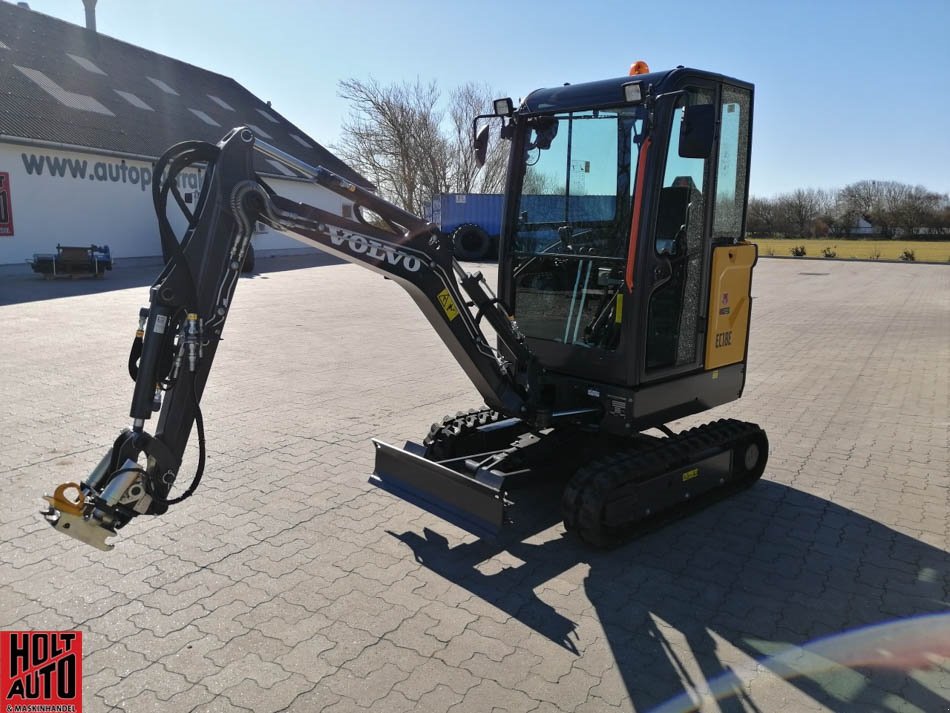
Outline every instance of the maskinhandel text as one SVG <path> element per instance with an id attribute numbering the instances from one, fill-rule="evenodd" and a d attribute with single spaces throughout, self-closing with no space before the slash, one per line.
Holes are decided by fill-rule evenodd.
<path id="1" fill-rule="evenodd" d="M 125 161 L 117 162 L 96 161 L 91 164 L 85 159 L 71 159 L 41 154 L 31 154 L 23 153 L 21 155 L 27 175 L 44 175 L 44 172 L 51 176 L 96 181 L 139 185 L 142 191 L 146 191 L 152 184 L 152 168 L 146 167 L 128 166 Z M 202 178 L 196 173 L 182 173 L 177 176 L 178 189 L 199 190 Z"/>

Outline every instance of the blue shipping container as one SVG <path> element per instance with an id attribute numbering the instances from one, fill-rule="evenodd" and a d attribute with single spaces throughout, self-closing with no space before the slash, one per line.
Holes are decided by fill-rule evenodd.
<path id="1" fill-rule="evenodd" d="M 501 227 L 504 196 L 500 194 L 482 194 L 444 193 L 433 198 L 426 218 L 437 225 L 443 233 L 454 236 L 456 258 L 478 260 L 489 258 L 497 254 L 498 237 Z"/>
<path id="2" fill-rule="evenodd" d="M 432 222 L 439 226 L 443 233 L 450 234 L 460 226 L 467 223 L 478 225 L 491 236 L 498 236 L 501 226 L 504 195 L 498 194 L 480 194 L 444 193 L 433 198 L 431 206 L 431 215 L 426 217 Z"/>
<path id="3" fill-rule="evenodd" d="M 433 199 L 426 218 L 437 225 L 443 233 L 454 236 L 456 256 L 463 259 L 483 259 L 497 253 L 498 239 L 501 228 L 504 196 L 500 194 L 479 194 L 443 193 Z M 544 224 L 541 228 L 531 231 L 519 231 L 523 244 L 515 249 L 534 250 L 557 239 L 556 227 L 560 221 L 602 222 L 611 220 L 616 209 L 616 197 L 612 195 L 572 196 L 566 199 L 561 195 L 524 195 L 519 206 L 528 223 Z"/>

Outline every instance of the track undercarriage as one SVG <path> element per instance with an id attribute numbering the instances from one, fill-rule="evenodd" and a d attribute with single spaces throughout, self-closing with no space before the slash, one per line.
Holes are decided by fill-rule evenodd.
<path id="1" fill-rule="evenodd" d="M 687 514 L 755 482 L 764 472 L 768 451 L 767 435 L 757 425 L 734 420 L 720 420 L 671 435 L 619 437 L 580 428 L 562 427 L 533 431 L 519 419 L 506 419 L 495 411 L 486 409 L 460 413 L 432 426 L 422 445 L 408 443 L 404 451 L 377 442 L 377 463 L 372 482 L 480 536 L 495 536 L 504 524 L 517 516 L 518 498 L 508 496 L 526 483 L 542 480 L 563 489 L 561 508 L 565 527 L 589 545 L 606 548 L 617 546 L 658 525 Z"/>

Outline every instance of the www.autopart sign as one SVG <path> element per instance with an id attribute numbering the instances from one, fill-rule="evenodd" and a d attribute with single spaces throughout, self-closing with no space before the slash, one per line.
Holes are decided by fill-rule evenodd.
<path id="1" fill-rule="evenodd" d="M 12 217 L 12 205 L 9 178 L 9 174 L 4 172 L 0 172 L 0 236 L 11 236 L 14 234 Z"/>

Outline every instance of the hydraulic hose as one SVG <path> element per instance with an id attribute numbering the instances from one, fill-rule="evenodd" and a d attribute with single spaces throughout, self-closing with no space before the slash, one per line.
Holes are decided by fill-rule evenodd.
<path id="1" fill-rule="evenodd" d="M 206 445 L 202 414 L 200 408 L 196 387 L 192 380 L 192 394 L 195 412 L 195 424 L 199 451 L 196 471 L 188 488 L 179 496 L 166 499 L 152 493 L 153 500 L 166 506 L 177 504 L 191 497 L 197 489 L 201 481 L 205 469 L 206 457 Z"/>
<path id="2" fill-rule="evenodd" d="M 152 187 L 152 195 L 159 226 L 159 234 L 166 265 L 179 264 L 186 274 L 187 303 L 189 307 L 197 307 L 197 290 L 193 273 L 183 251 L 183 242 L 179 240 L 171 226 L 167 213 L 168 194 L 172 193 L 189 222 L 189 229 L 193 229 L 204 207 L 211 184 L 210 171 L 203 184 L 194 212 L 188 210 L 177 189 L 177 177 L 189 166 L 199 163 L 206 163 L 210 168 L 220 152 L 217 146 L 204 142 L 190 141 L 177 144 L 164 153 L 155 165 L 154 174 L 156 179 Z M 166 168 L 169 174 L 163 179 Z M 187 232 L 184 241 L 189 236 Z"/>

